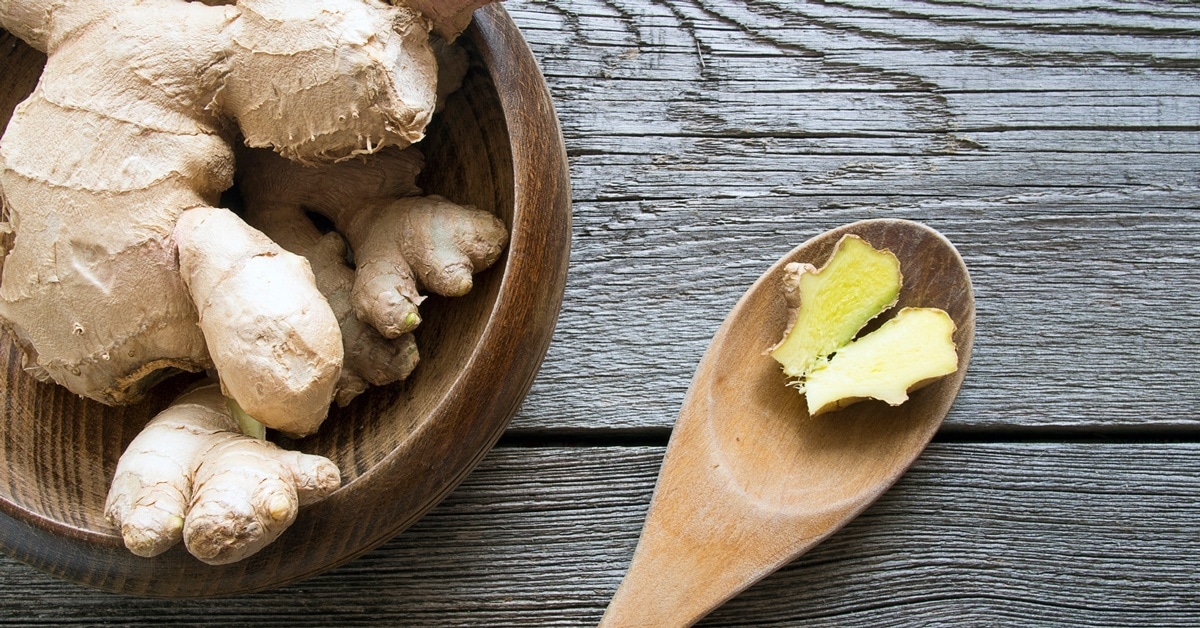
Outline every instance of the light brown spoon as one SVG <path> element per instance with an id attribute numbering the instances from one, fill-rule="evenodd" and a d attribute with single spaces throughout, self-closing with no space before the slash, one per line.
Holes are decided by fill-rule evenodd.
<path id="1" fill-rule="evenodd" d="M 608 608 L 600 626 L 689 626 L 730 598 L 822 541 L 864 510 L 905 472 L 929 441 L 948 412 L 964 378 L 972 348 L 975 314 L 971 283 L 964 263 L 952 245 L 933 229 L 909 221 L 885 219 L 855 223 L 821 235 L 795 249 L 757 280 L 724 321 L 699 365 L 672 434 L 641 537 L 628 572 Z M 897 408 L 871 400 L 813 418 L 808 416 L 802 396 L 789 386 L 776 361 L 763 353 L 783 336 L 787 322 L 787 307 L 779 281 L 788 262 L 825 263 L 842 234 L 857 233 L 877 248 L 888 248 L 900 259 L 904 282 L 899 304 L 880 319 L 908 305 L 946 309 L 958 327 L 954 335 L 959 357 L 958 371 L 911 394 L 910 400 Z"/>

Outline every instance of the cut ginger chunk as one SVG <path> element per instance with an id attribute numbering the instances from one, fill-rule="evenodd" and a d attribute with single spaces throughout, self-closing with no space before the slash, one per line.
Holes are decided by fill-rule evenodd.
<path id="1" fill-rule="evenodd" d="M 863 399 L 874 398 L 895 406 L 907 401 L 909 391 L 957 370 L 957 353 L 952 337 L 956 325 L 945 311 L 933 308 L 903 308 L 880 328 L 840 349 L 828 362 L 809 372 L 806 381 L 806 400 L 810 417 L 846 406 Z"/>
<path id="2" fill-rule="evenodd" d="M 785 374 L 794 378 L 803 378 L 838 349 L 850 342 L 866 323 L 896 303 L 903 282 L 899 262 L 892 252 L 876 250 L 859 236 L 847 235 L 840 240 L 828 262 L 819 270 L 808 264 L 790 264 L 786 269 L 785 285 L 790 305 L 798 308 L 793 325 L 783 341 L 770 351 L 770 355 L 782 364 Z"/>
<path id="3" fill-rule="evenodd" d="M 888 250 L 877 250 L 859 236 L 846 235 L 838 243 L 830 258 L 820 270 L 808 264 L 790 264 L 785 268 L 784 287 L 789 306 L 796 309 L 793 322 L 782 341 L 769 351 L 798 390 L 805 394 L 810 417 L 841 408 L 865 399 L 877 399 L 895 406 L 907 401 L 909 392 L 957 370 L 957 355 L 953 335 L 956 325 L 945 311 L 933 308 L 905 308 L 873 332 L 854 340 L 868 322 L 897 304 L 903 280 L 898 259 Z"/>

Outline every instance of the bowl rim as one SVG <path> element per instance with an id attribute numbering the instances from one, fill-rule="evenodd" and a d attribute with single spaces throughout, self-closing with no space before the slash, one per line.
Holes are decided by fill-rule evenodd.
<path id="1" fill-rule="evenodd" d="M 551 96 L 533 54 L 506 10 L 496 3 L 477 10 L 472 24 L 463 36 L 473 43 L 498 94 L 508 133 L 514 179 L 511 236 L 500 285 L 487 321 L 460 374 L 401 451 L 393 451 L 349 485 L 355 489 L 339 491 L 325 501 L 302 510 L 292 528 L 258 554 L 231 565 L 206 566 L 177 547 L 155 558 L 138 558 L 117 543 L 97 543 L 97 534 L 38 515 L 0 499 L 0 552 L 43 571 L 83 585 L 120 593 L 156 597 L 208 597 L 247 593 L 286 585 L 337 567 L 381 545 L 417 521 L 457 487 L 495 445 L 531 387 L 549 347 L 565 291 L 571 235 L 571 195 L 566 151 Z M 449 469 L 443 482 L 411 495 L 398 495 L 389 479 L 413 464 Z M 372 525 L 350 526 L 363 509 L 370 508 Z M 455 440 L 453 448 L 439 449 L 435 443 Z"/>

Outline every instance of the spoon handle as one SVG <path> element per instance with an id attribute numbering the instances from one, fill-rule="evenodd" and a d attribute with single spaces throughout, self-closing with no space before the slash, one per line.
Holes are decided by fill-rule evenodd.
<path id="1" fill-rule="evenodd" d="M 744 537 L 742 526 L 753 527 L 753 522 L 713 521 L 711 527 L 696 519 L 697 513 L 689 513 L 690 524 L 666 530 L 666 516 L 647 519 L 647 534 L 640 543 L 630 568 L 599 625 L 603 628 L 646 626 L 668 627 L 692 625 L 727 600 L 779 567 L 791 557 L 793 548 L 785 548 L 775 559 L 767 555 L 773 549 L 760 544 L 756 547 L 739 547 L 738 539 Z M 714 534 L 715 529 L 725 533 L 719 537 Z"/>
<path id="2" fill-rule="evenodd" d="M 789 514 L 763 507 L 720 471 L 721 460 L 715 457 L 711 431 L 705 428 L 702 417 L 708 414 L 707 395 L 695 391 L 707 389 L 710 366 L 702 364 L 670 441 L 642 533 L 629 569 L 601 621 L 601 627 L 690 626 L 717 607 L 823 539 L 862 507 L 862 503 L 851 499 L 822 511 Z"/>

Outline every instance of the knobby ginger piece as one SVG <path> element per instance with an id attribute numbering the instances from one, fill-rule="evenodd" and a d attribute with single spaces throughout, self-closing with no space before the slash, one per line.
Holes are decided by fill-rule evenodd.
<path id="1" fill-rule="evenodd" d="M 343 406 L 371 385 L 383 385 L 406 378 L 416 365 L 419 356 L 412 330 L 422 321 L 418 308 L 423 299 L 421 289 L 444 296 L 463 296 L 473 287 L 473 276 L 497 262 L 509 238 L 505 224 L 486 210 L 456 204 L 438 196 L 413 196 L 423 193 L 416 183 L 424 159 L 414 146 L 402 151 L 387 149 L 374 155 L 316 167 L 305 167 L 263 150 L 243 150 L 238 153 L 240 187 L 247 221 L 286 249 L 308 258 L 318 285 L 340 323 L 345 355 L 335 401 Z M 321 234 L 306 214 L 321 214 L 341 231 Z M 354 268 L 347 264 L 347 250 L 353 255 Z"/>
<path id="2" fill-rule="evenodd" d="M 866 323 L 896 303 L 903 282 L 898 260 L 890 251 L 877 251 L 857 235 L 847 235 L 840 240 L 828 262 L 819 270 L 808 264 L 791 264 L 786 268 L 785 287 L 790 305 L 797 309 L 793 323 L 785 339 L 770 351 L 770 355 L 782 364 L 785 372 L 789 377 L 802 379 L 835 351 L 851 341 Z"/>
<path id="3" fill-rule="evenodd" d="M 943 310 L 932 308 L 903 308 L 880 328 L 842 348 L 826 363 L 808 373 L 806 380 L 806 400 L 810 417 L 841 408 L 867 398 L 882 400 L 896 407 L 907 400 L 909 392 L 957 370 L 957 355 L 952 336 L 956 328 L 950 316 Z"/>
<path id="4" fill-rule="evenodd" d="M 257 421 L 294 435 L 312 434 L 325 418 L 344 358 L 338 322 L 305 260 L 278 247 L 230 212 L 216 208 L 221 194 L 234 183 L 234 136 L 306 162 L 334 161 L 419 141 L 436 105 L 438 71 L 427 19 L 410 7 L 360 0 L 240 0 L 236 2 L 0 0 L 0 25 L 49 55 L 37 89 L 15 110 L 0 140 L 0 195 L 15 236 L 2 244 L 3 275 L 0 279 L 0 325 L 21 345 L 25 368 L 40 379 L 58 382 L 77 394 L 108 404 L 136 403 L 153 383 L 175 371 L 217 371 L 228 394 Z"/>
<path id="5" fill-rule="evenodd" d="M 243 434 L 238 419 L 216 383 L 206 383 L 185 392 L 146 426 L 120 458 L 105 506 L 106 518 L 120 529 L 126 547 L 137 556 L 152 557 L 183 541 L 192 555 L 209 564 L 228 564 L 252 555 L 273 541 L 292 524 L 300 507 L 323 500 L 341 485 L 340 470 L 327 458 L 282 449 L 269 442 Z"/>

